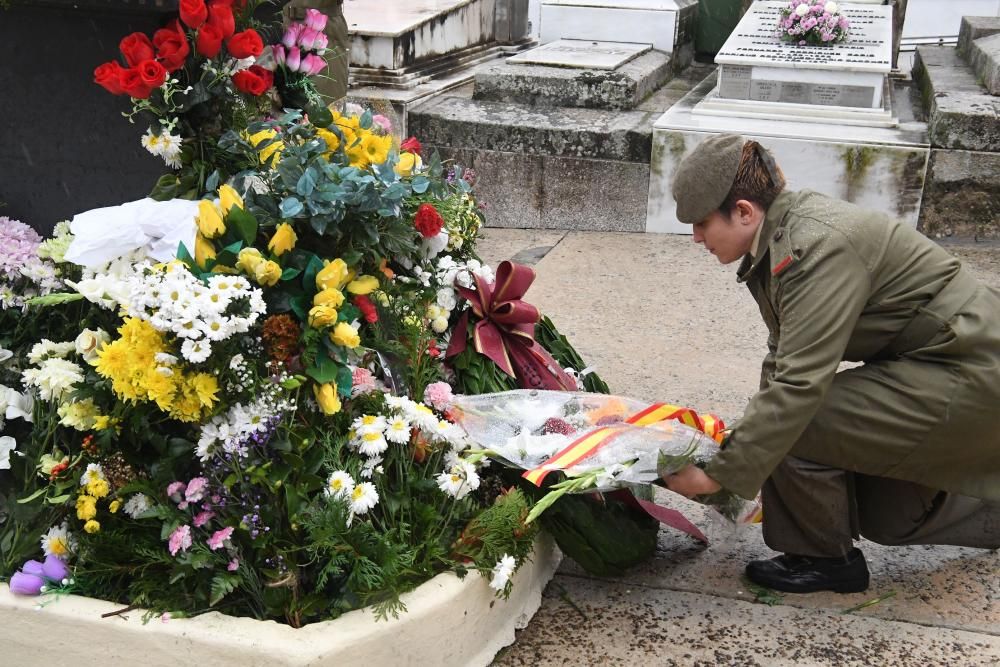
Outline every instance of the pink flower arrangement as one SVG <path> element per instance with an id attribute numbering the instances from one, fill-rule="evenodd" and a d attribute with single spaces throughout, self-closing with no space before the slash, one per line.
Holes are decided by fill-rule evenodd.
<path id="1" fill-rule="evenodd" d="M 37 258 L 37 249 L 43 239 L 28 225 L 4 216 L 0 216 L 0 278 L 6 277 L 10 279 L 20 278 L 20 269 L 31 261 Z"/>
<path id="2" fill-rule="evenodd" d="M 803 46 L 827 46 L 842 42 L 848 38 L 849 20 L 840 13 L 840 8 L 837 3 L 829 0 L 791 0 L 787 7 L 781 8 L 777 36 L 783 41 Z"/>
<path id="3" fill-rule="evenodd" d="M 328 67 L 323 56 L 328 48 L 328 38 L 323 31 L 327 21 L 327 16 L 318 10 L 308 8 L 305 21 L 292 23 L 286 30 L 280 44 L 272 45 L 272 53 L 276 64 L 291 72 L 299 72 L 310 76 L 318 74 Z"/>

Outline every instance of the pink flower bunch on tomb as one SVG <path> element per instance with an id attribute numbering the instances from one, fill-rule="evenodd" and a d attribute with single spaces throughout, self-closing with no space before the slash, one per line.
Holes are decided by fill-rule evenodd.
<path id="1" fill-rule="evenodd" d="M 300 72 L 311 76 L 326 70 L 327 64 L 323 56 L 328 46 L 328 39 L 324 31 L 328 17 L 317 9 L 306 9 L 306 16 L 304 21 L 292 23 L 286 30 L 280 44 L 272 45 L 272 52 L 276 63 L 291 72 Z"/>

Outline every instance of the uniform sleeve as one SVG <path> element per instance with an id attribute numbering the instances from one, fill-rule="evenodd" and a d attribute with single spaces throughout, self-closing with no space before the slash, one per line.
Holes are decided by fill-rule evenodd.
<path id="1" fill-rule="evenodd" d="M 724 487 L 746 498 L 753 498 L 774 469 L 789 452 L 817 411 L 828 390 L 870 291 L 870 277 L 866 266 L 845 237 L 835 230 L 823 229 L 823 238 L 809 244 L 800 257 L 771 280 L 779 280 L 777 304 L 781 332 L 774 355 L 774 372 L 770 382 L 752 398 L 743 417 L 726 442 L 725 448 L 707 464 L 705 472 Z"/>
<path id="2" fill-rule="evenodd" d="M 773 335 L 769 335 L 767 343 L 768 347 L 768 351 L 762 362 L 759 390 L 765 389 L 768 385 L 775 372 L 775 357 L 777 346 L 777 341 Z"/>

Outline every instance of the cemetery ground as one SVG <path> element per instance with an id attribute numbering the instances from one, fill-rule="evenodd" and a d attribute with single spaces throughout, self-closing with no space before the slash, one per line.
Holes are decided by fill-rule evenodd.
<path id="1" fill-rule="evenodd" d="M 861 542 L 873 575 L 867 593 L 770 596 L 752 589 L 740 578 L 746 561 L 775 555 L 763 544 L 759 527 L 753 526 L 732 539 L 715 541 L 705 549 L 683 534 L 662 528 L 656 557 L 618 579 L 592 578 L 567 559 L 544 593 L 542 607 L 516 641 L 495 658 L 496 667 L 531 665 L 899 665 L 1000 665 L 1000 552 L 937 546 L 887 547 Z M 689 237 L 669 235 L 487 229 L 480 247 L 484 260 L 495 264 L 506 257 L 533 265 L 539 275 L 526 296 L 553 320 L 616 392 L 649 400 L 667 401 L 717 413 L 728 422 L 739 417 L 759 378 L 759 363 L 765 351 L 766 333 L 750 294 L 735 280 L 735 266 L 721 266 Z M 1000 244 L 967 242 L 945 245 L 986 284 L 1000 287 Z M 705 515 L 694 503 L 685 506 L 700 524 Z M 843 613 L 873 600 L 874 604 Z"/>

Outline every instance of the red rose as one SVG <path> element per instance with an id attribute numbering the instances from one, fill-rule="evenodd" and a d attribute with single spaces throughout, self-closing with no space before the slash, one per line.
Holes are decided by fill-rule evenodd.
<path id="1" fill-rule="evenodd" d="M 229 5 L 219 2 L 214 2 L 208 6 L 209 16 L 207 22 L 216 27 L 221 31 L 223 38 L 227 39 L 233 35 L 235 31 L 235 22 L 233 12 Z"/>
<path id="2" fill-rule="evenodd" d="M 196 29 L 202 25 L 208 18 L 208 10 L 205 4 L 204 0 L 180 0 L 179 7 L 180 18 L 183 23 L 192 29 Z"/>
<path id="3" fill-rule="evenodd" d="M 400 144 L 400 150 L 403 152 L 409 152 L 417 154 L 420 154 L 422 150 L 422 145 L 416 137 L 411 136 Z"/>
<path id="4" fill-rule="evenodd" d="M 153 37 L 153 42 L 157 50 L 157 58 L 170 73 L 182 67 L 190 52 L 190 48 L 186 38 L 179 24 L 175 21 L 172 28 L 166 28 L 157 30 Z"/>
<path id="5" fill-rule="evenodd" d="M 427 203 L 419 205 L 414 221 L 414 226 L 424 238 L 431 238 L 437 235 L 442 229 L 444 222 L 442 217 L 433 205 Z"/>
<path id="6" fill-rule="evenodd" d="M 273 83 L 273 74 L 269 71 L 257 65 L 254 65 L 249 68 L 233 74 L 233 84 L 241 91 L 256 96 L 262 95 L 270 89 Z"/>
<path id="7" fill-rule="evenodd" d="M 117 61 L 111 61 L 98 66 L 94 71 L 94 81 L 111 93 L 117 95 L 123 94 L 123 90 L 120 83 L 120 74 L 123 69 Z"/>
<path id="8" fill-rule="evenodd" d="M 130 67 L 135 67 L 142 61 L 154 58 L 155 53 L 153 45 L 148 36 L 139 32 L 135 32 L 122 39 L 119 46 L 122 54 Z"/>
<path id="9" fill-rule="evenodd" d="M 357 295 L 352 299 L 352 303 L 360 310 L 365 320 L 369 323 L 375 323 L 379 319 L 376 307 L 367 295 Z"/>
<path id="10" fill-rule="evenodd" d="M 233 35 L 227 42 L 227 48 L 232 56 L 236 58 L 241 59 L 253 56 L 259 56 L 263 50 L 263 43 L 259 34 L 254 29 L 248 29 Z"/>
<path id="11" fill-rule="evenodd" d="M 150 87 L 150 90 L 161 87 L 166 79 L 167 72 L 163 65 L 154 60 L 146 60 L 141 63 L 137 69 L 144 84 Z"/>
<path id="12" fill-rule="evenodd" d="M 216 26 L 210 23 L 206 23 L 197 31 L 196 49 L 198 53 L 208 58 L 213 58 L 218 54 L 222 47 L 223 35 L 220 29 Z"/>
<path id="13" fill-rule="evenodd" d="M 119 82 L 122 89 L 125 93 L 134 98 L 141 99 L 147 99 L 151 93 L 153 88 L 149 86 L 143 81 L 142 76 L 138 68 L 131 68 L 129 69 L 122 69 L 120 72 Z"/>

